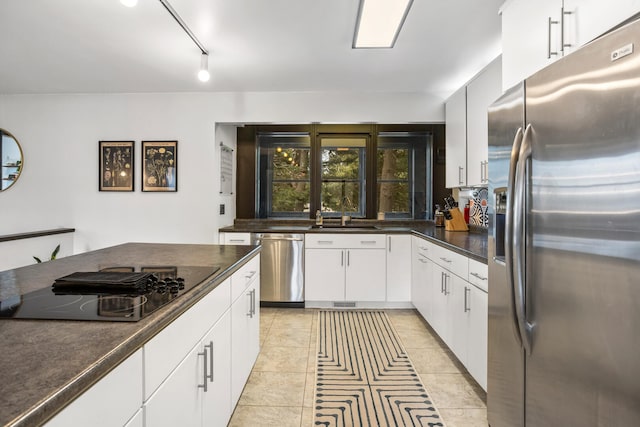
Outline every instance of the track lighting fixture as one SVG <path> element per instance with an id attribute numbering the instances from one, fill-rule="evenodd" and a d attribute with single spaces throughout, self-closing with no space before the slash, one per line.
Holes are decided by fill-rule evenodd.
<path id="1" fill-rule="evenodd" d="M 202 53 L 201 58 L 200 71 L 199 69 L 198 75 L 198 79 L 203 82 L 207 82 L 210 78 L 210 74 L 208 68 L 208 54 Z"/>

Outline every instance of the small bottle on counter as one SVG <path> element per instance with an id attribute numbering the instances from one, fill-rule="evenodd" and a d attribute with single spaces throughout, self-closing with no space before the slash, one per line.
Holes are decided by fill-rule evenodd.
<path id="1" fill-rule="evenodd" d="M 440 206 L 436 204 L 436 209 L 434 217 L 436 227 L 444 227 L 444 216 L 443 212 L 440 211 Z"/>
<path id="2" fill-rule="evenodd" d="M 323 223 L 323 218 L 320 210 L 317 210 L 316 213 L 316 222 L 315 220 L 316 225 L 322 225 Z"/>

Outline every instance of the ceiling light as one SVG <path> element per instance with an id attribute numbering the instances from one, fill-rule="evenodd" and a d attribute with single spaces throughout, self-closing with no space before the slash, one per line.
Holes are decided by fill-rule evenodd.
<path id="1" fill-rule="evenodd" d="M 210 76 L 208 69 L 208 52 L 192 31 L 189 28 L 176 11 L 167 0 L 158 0 L 165 8 L 200 50 L 201 52 L 201 64 L 200 69 L 197 75 L 200 81 L 205 82 L 209 80 Z"/>
<path id="2" fill-rule="evenodd" d="M 210 74 L 208 68 L 208 55 L 204 53 L 201 56 L 201 62 L 200 69 L 198 73 L 198 79 L 203 82 L 207 82 L 210 78 Z"/>
<path id="3" fill-rule="evenodd" d="M 414 0 L 360 0 L 360 4 L 352 48 L 389 48 L 393 47 L 410 8 Z"/>
<path id="4" fill-rule="evenodd" d="M 133 7 L 137 5 L 137 0 L 120 0 L 121 4 L 128 7 Z"/>

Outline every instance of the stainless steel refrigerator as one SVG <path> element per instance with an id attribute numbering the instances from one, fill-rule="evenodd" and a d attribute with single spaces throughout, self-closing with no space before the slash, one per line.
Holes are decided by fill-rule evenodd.
<path id="1" fill-rule="evenodd" d="M 488 417 L 490 427 L 595 427 L 640 426 L 640 22 L 636 21 L 604 36 L 552 64 L 505 93 L 489 110 L 489 280 Z"/>

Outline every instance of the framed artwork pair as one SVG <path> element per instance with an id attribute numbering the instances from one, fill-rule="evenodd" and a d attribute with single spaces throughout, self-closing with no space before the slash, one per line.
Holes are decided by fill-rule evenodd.
<path id="1" fill-rule="evenodd" d="M 99 141 L 99 191 L 111 191 L 130 192 L 134 191 L 135 167 L 135 141 Z M 177 192 L 177 141 L 142 141 L 142 159 L 141 163 L 142 173 L 141 188 L 143 192 Z"/>

